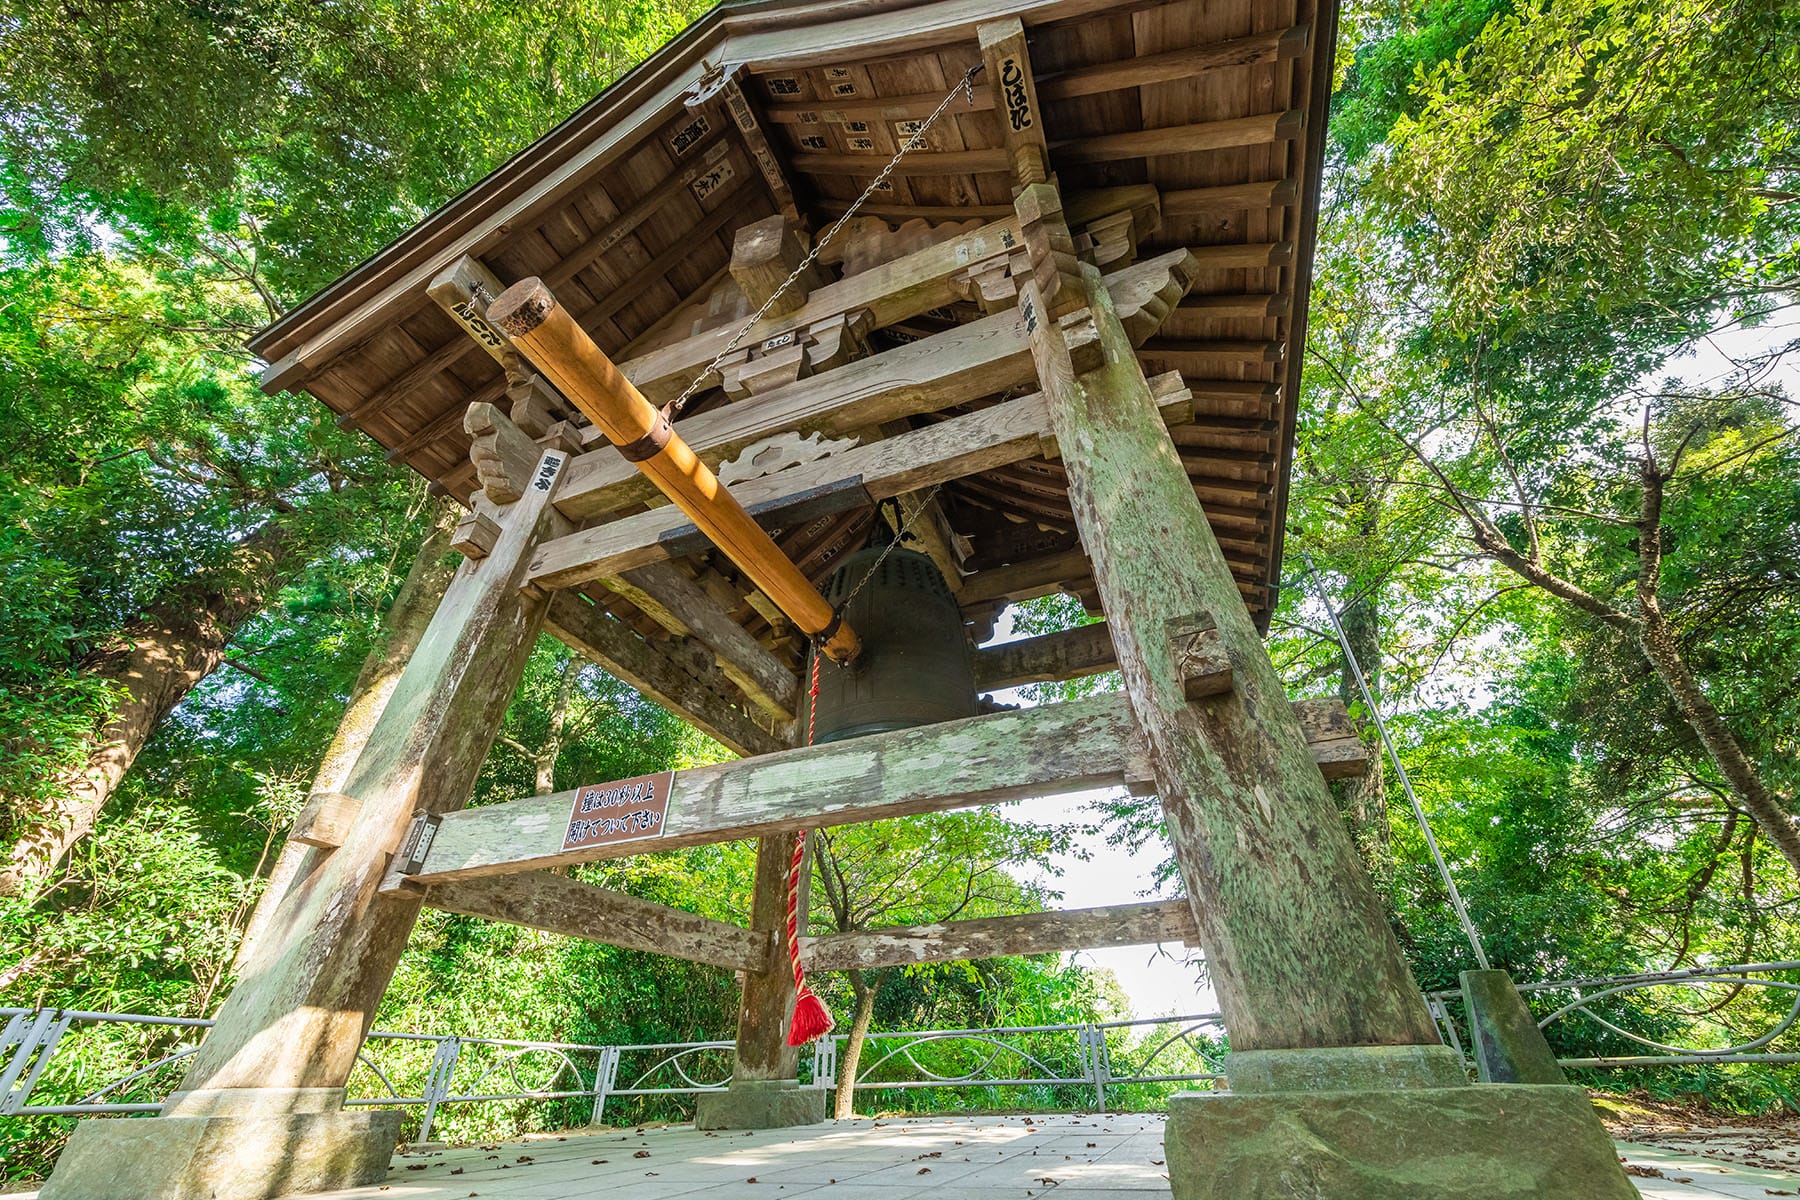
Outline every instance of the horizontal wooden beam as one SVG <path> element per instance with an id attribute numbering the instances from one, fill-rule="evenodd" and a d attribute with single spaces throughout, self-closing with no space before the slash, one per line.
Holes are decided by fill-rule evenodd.
<path id="1" fill-rule="evenodd" d="M 334 848 L 342 845 L 362 808 L 362 802 L 357 798 L 334 792 L 316 792 L 311 794 L 293 820 L 288 836 L 289 841 L 321 848 Z"/>
<path id="2" fill-rule="evenodd" d="M 1014 212 L 1013 205 L 903 204 L 866 203 L 858 208 L 858 215 L 876 217 L 895 222 L 921 218 L 934 223 L 958 221 L 977 217 L 987 219 L 1002 218 Z M 840 214 L 848 210 L 855 200 L 820 197 L 811 201 L 811 207 L 826 213 Z"/>
<path id="3" fill-rule="evenodd" d="M 1107 624 L 1103 620 L 1065 630 L 978 649 L 971 658 L 978 690 L 989 691 L 1041 682 L 1057 682 L 1094 675 L 1117 669 L 1114 648 Z M 1294 714 L 1306 735 L 1314 760 L 1328 780 L 1361 777 L 1369 768 L 1370 748 L 1362 739 L 1344 704 L 1338 699 L 1309 699 L 1293 701 Z"/>
<path id="4" fill-rule="evenodd" d="M 1337 698 L 1294 701 L 1293 708 L 1311 747 L 1314 759 L 1327 779 L 1332 780 L 1362 777 L 1369 769 L 1372 751 L 1369 745 L 1363 741 L 1343 702 Z"/>
<path id="5" fill-rule="evenodd" d="M 429 907 L 562 935 L 735 970 L 757 972 L 766 969 L 772 950 L 770 934 L 751 930 L 627 894 L 598 887 L 550 872 L 535 871 L 439 884 L 428 889 L 424 901 Z"/>
<path id="6" fill-rule="evenodd" d="M 1056 590 L 1058 584 L 1091 578 L 1092 567 L 1083 550 L 1074 550 L 977 572 L 965 578 L 958 600 L 965 610 L 974 605 L 995 602 L 1016 602 L 1035 598 Z"/>
<path id="7" fill-rule="evenodd" d="M 389 405 L 407 397 L 441 373 L 480 348 L 459 329 L 451 339 L 423 356 L 418 362 L 337 417 L 335 422 L 341 429 L 359 428 L 366 419 Z"/>
<path id="8" fill-rule="evenodd" d="M 703 685 L 655 645 L 575 593 L 564 592 L 553 597 L 545 623 L 546 631 L 592 660 L 608 672 L 733 751 L 745 755 L 766 754 L 790 746 L 788 738 L 756 723 L 749 715 Z"/>
<path id="9" fill-rule="evenodd" d="M 1106 622 L 1096 622 L 1069 629 L 978 649 L 972 657 L 977 688 L 985 692 L 1033 683 L 1066 681 L 1112 670 L 1116 667 L 1115 652 Z"/>
<path id="10" fill-rule="evenodd" d="M 852 504 L 871 503 L 1043 454 L 1049 417 L 1041 396 L 1033 394 L 734 485 L 733 494 L 765 522 L 792 526 L 799 510 L 818 516 L 820 497 L 840 497 Z M 527 581 L 543 588 L 563 588 L 645 567 L 700 550 L 706 544 L 687 517 L 672 506 L 663 506 L 541 543 L 530 562 Z M 1171 374 L 1156 379 L 1152 387 L 1167 421 L 1178 424 L 1191 416 L 1191 402 L 1178 376 Z"/>
<path id="11" fill-rule="evenodd" d="M 1189 248 L 1199 270 L 1218 270 L 1288 266 L 1293 261 L 1293 245 L 1288 242 L 1197 246 Z"/>
<path id="12" fill-rule="evenodd" d="M 773 103 L 765 105 L 764 111 L 771 123 L 812 125 L 822 122 L 865 121 L 896 121 L 928 117 L 943 101 L 942 93 L 923 93 L 865 99 L 835 98 L 829 100 Z M 991 110 L 993 106 L 992 89 L 976 89 L 968 102 L 958 101 L 956 113 Z"/>
<path id="13" fill-rule="evenodd" d="M 1058 165 L 1099 162 L 1209 151 L 1271 143 L 1298 138 L 1303 131 L 1304 114 L 1297 110 L 1179 126 L 1107 134 L 1103 136 L 1053 143 L 1051 156 Z"/>
<path id="14" fill-rule="evenodd" d="M 1293 180 L 1281 179 L 1247 183 L 1165 191 L 1162 195 L 1162 211 L 1165 219 L 1212 215 L 1217 213 L 1289 206 L 1298 194 Z"/>
<path id="15" fill-rule="evenodd" d="M 1275 62 L 1301 56 L 1309 41 L 1309 30 L 1305 24 L 1285 29 L 1263 32 L 1242 37 L 1051 74 L 1038 74 L 1037 86 L 1040 100 L 1057 101 L 1187 79 L 1217 69 Z"/>
<path id="16" fill-rule="evenodd" d="M 1216 295 L 1190 296 L 1181 302 L 1165 327 L 1172 337 L 1186 337 L 1185 326 L 1189 321 L 1240 318 L 1256 319 L 1280 315 L 1289 307 L 1290 297 L 1285 293 L 1228 293 Z"/>
<path id="17" fill-rule="evenodd" d="M 1188 899 L 1184 899 L 837 933 L 811 939 L 802 944 L 802 961 L 808 971 L 863 969 L 1167 942 L 1198 944 L 1198 931 Z"/>
<path id="18" fill-rule="evenodd" d="M 1003 149 L 948 151 L 934 152 L 922 149 L 899 160 L 890 173 L 898 177 L 921 177 L 1010 172 L 1010 162 Z M 890 156 L 879 154 L 810 153 L 791 155 L 794 170 L 811 174 L 835 174 L 873 178 L 889 166 Z"/>
<path id="19" fill-rule="evenodd" d="M 952 407 L 1024 384 L 1036 377 L 1022 316 L 1010 309 L 850 363 L 759 395 L 753 404 L 730 404 L 686 419 L 679 424 L 682 436 L 703 461 L 712 466 L 769 436 L 787 431 L 843 436 L 891 420 Z M 1150 338 L 1190 284 L 1196 267 L 1193 252 L 1175 249 L 1107 276 L 1107 287 L 1134 338 Z M 584 453 L 569 464 L 555 504 L 570 519 L 587 520 L 630 504 L 656 500 L 656 490 L 610 447 Z M 812 294 L 807 308 L 828 291 L 827 287 Z M 673 357 L 686 362 L 694 353 L 684 350 Z M 878 268 L 851 278 L 861 279 L 886 269 Z M 655 354 L 633 361 L 648 363 Z"/>
<path id="20" fill-rule="evenodd" d="M 675 772 L 665 812 L 649 837 L 564 849 L 578 789 L 445 814 L 414 883 L 435 883 L 733 840 L 817 826 L 829 826 L 1141 782 L 1151 777 L 1148 756 L 1123 697 L 1109 695 L 1085 701 L 981 716 Z"/>
<path id="21" fill-rule="evenodd" d="M 1176 370 L 1185 374 L 1204 369 L 1206 365 L 1220 360 L 1256 363 L 1274 363 L 1282 359 L 1283 343 L 1276 341 L 1248 340 L 1189 340 L 1157 339 L 1145 344 L 1138 354 L 1146 372 L 1158 373 Z"/>
<path id="22" fill-rule="evenodd" d="M 606 582 L 608 588 L 621 594 L 676 635 L 695 637 L 714 653 L 719 669 L 774 720 L 784 723 L 794 718 L 798 710 L 799 684 L 797 673 L 754 639 L 699 584 L 671 563 L 649 563 Z"/>

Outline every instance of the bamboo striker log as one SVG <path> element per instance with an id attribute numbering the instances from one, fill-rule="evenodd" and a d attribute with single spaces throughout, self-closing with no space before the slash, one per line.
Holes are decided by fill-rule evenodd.
<path id="1" fill-rule="evenodd" d="M 577 407 L 734 563 L 807 635 L 826 635 L 823 651 L 837 662 L 850 662 L 861 648 L 856 634 L 846 623 L 835 622 L 830 605 L 669 424 L 583 330 L 538 277 L 530 277 L 510 286 L 489 306 L 487 318 Z"/>

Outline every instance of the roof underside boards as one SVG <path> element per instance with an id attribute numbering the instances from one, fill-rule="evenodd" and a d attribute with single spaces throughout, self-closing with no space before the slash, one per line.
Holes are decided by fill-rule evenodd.
<path id="1" fill-rule="evenodd" d="M 1185 247 L 1201 267 L 1186 297 L 1139 352 L 1147 373 L 1179 372 L 1194 394 L 1193 417 L 1171 433 L 1254 615 L 1266 625 L 1274 594 L 1312 246 L 1326 89 L 1334 11 L 1311 0 L 1185 0 L 1146 4 L 845 1 L 725 5 L 530 148 L 255 339 L 251 348 L 272 364 L 264 386 L 304 389 L 448 492 L 466 501 L 476 483 L 461 419 L 469 403 L 503 398 L 502 368 L 425 294 L 426 282 L 465 253 L 475 255 L 504 283 L 540 274 L 605 351 L 623 361 L 705 329 L 736 328 L 748 308 L 726 272 L 736 230 L 790 206 L 815 234 L 839 217 L 980 55 L 976 26 L 1012 14 L 1023 19 L 1050 145 L 1050 166 L 1071 208 L 1096 189 L 1151 185 L 1161 217 L 1135 225 L 1138 260 Z M 982 75 L 863 208 L 855 246 L 827 249 L 828 280 L 860 269 L 859 254 L 942 235 L 941 226 L 1010 216 L 1013 187 L 989 79 Z M 939 495 L 943 534 L 969 572 L 1005 571 L 1016 595 L 1062 588 L 1092 600 L 1059 463 L 1037 457 L 948 483 Z M 701 552 L 681 565 L 764 645 L 796 663 L 803 647 L 724 557 Z M 866 536 L 876 515 L 865 506 L 782 531 L 777 541 L 817 581 Z M 869 334 L 871 353 L 983 316 L 974 304 L 956 304 Z M 664 627 L 621 594 L 593 584 L 585 590 L 647 638 L 665 637 Z M 718 67 L 749 102 L 750 129 L 734 118 Z M 694 398 L 687 418 L 730 402 L 715 388 Z M 970 604 L 978 631 L 992 616 Z"/>

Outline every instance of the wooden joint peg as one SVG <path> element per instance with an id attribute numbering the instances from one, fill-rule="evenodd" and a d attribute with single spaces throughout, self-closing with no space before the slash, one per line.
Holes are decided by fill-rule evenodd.
<path id="1" fill-rule="evenodd" d="M 1058 319 L 1073 367 L 1078 375 L 1096 370 L 1104 365 L 1105 357 L 1099 330 L 1091 308 L 1083 307 L 1067 314 Z"/>
<path id="2" fill-rule="evenodd" d="M 1185 696 L 1190 702 L 1227 693 L 1232 689 L 1232 667 L 1210 613 L 1202 613 L 1172 619 L 1167 629 L 1176 673 L 1182 684 Z"/>
<path id="3" fill-rule="evenodd" d="M 289 834 L 289 840 L 314 847 L 330 849 L 343 845 L 349 830 L 362 808 L 362 802 L 357 798 L 334 792 L 311 793 L 295 818 Z"/>
<path id="4" fill-rule="evenodd" d="M 501 533 L 501 527 L 492 518 L 481 512 L 472 512 L 465 515 L 458 523 L 453 531 L 451 548 L 471 560 L 480 560 L 491 554 Z"/>

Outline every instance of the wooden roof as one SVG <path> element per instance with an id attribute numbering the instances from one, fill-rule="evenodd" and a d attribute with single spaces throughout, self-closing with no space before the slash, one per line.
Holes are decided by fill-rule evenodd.
<path id="1" fill-rule="evenodd" d="M 781 0 L 722 5 L 528 149 L 255 338 L 250 347 L 270 365 L 264 386 L 304 389 L 447 491 L 466 500 L 475 483 L 461 421 L 470 401 L 499 399 L 505 385 L 499 365 L 425 294 L 426 282 L 465 253 L 478 256 L 504 283 L 540 274 L 629 375 L 631 358 L 696 331 L 741 323 L 726 269 L 739 227 L 787 210 L 817 233 L 838 216 L 979 56 L 976 25 L 1014 15 L 1023 21 L 1047 123 L 1051 168 L 1071 206 L 1094 189 L 1150 184 L 1161 216 L 1135 249 L 1139 259 L 1189 247 L 1202 267 L 1187 297 L 1139 352 L 1148 373 L 1179 371 L 1194 392 L 1194 417 L 1171 432 L 1253 612 L 1265 625 L 1274 600 L 1309 278 L 1335 9 L 1312 0 L 1172 0 L 1166 3 L 1000 0 Z M 1018 595 L 1058 584 L 1088 594 L 1060 465 L 1040 457 L 951 483 L 939 499 L 972 571 L 989 573 L 977 594 Z M 991 220 L 1012 214 L 1012 175 L 1000 139 L 991 80 L 982 77 L 862 212 L 915 239 L 941 223 Z M 783 533 L 783 546 L 818 579 L 873 520 L 866 508 Z M 974 305 L 940 309 L 868 336 L 875 350 L 981 317 Z M 607 594 L 610 609 L 650 635 L 656 628 L 623 597 Z M 769 645 L 779 643 L 748 601 L 733 612 Z M 835 248 L 824 255 L 831 278 L 857 267 Z M 697 397 L 688 416 L 728 402 L 716 389 Z M 703 558 L 697 566 L 733 582 L 731 566 Z M 865 243 L 885 231 L 861 224 Z"/>

